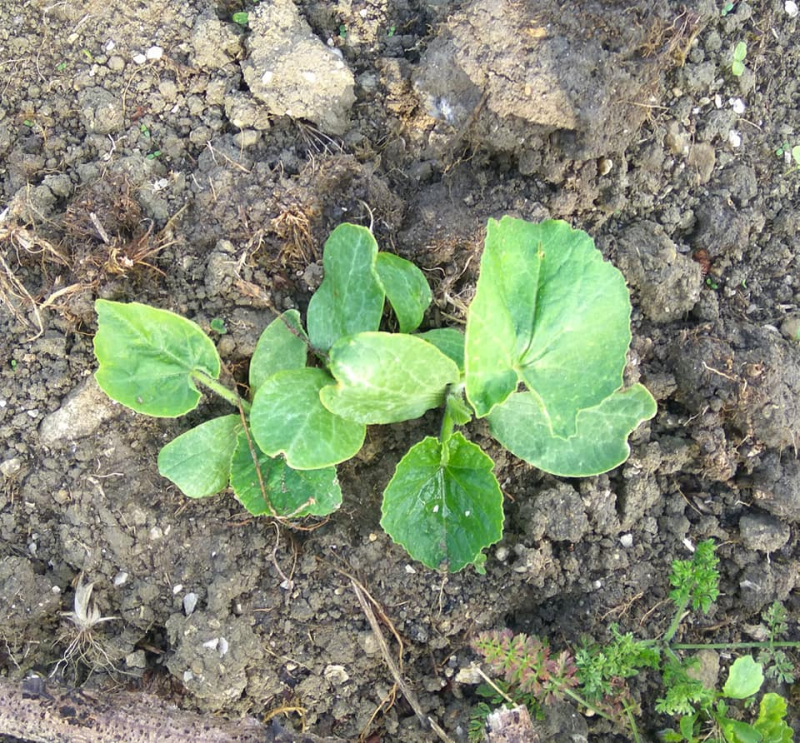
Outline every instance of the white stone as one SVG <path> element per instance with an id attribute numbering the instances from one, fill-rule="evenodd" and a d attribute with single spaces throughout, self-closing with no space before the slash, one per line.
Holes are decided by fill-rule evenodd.
<path id="1" fill-rule="evenodd" d="M 792 0 L 785 0 L 784 7 L 785 11 L 790 18 L 794 18 L 798 16 L 799 9 L 798 8 L 798 4 Z"/>
<path id="2" fill-rule="evenodd" d="M 138 65 L 142 65 L 146 63 L 147 59 L 147 58 L 144 54 L 138 53 L 140 54 L 136 54 L 133 58 L 133 62 Z"/>
<path id="3" fill-rule="evenodd" d="M 157 60 L 162 58 L 163 54 L 163 48 L 156 46 L 152 46 L 147 50 L 145 55 L 147 60 Z"/>

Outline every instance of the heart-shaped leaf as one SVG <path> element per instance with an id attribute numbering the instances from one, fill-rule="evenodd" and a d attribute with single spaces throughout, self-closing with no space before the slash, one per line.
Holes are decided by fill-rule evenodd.
<path id="1" fill-rule="evenodd" d="M 464 333 L 454 328 L 437 328 L 418 334 L 417 337 L 422 338 L 436 347 L 457 364 L 459 369 L 463 374 L 464 368 L 464 360 L 465 338 Z"/>
<path id="2" fill-rule="evenodd" d="M 579 411 L 576 433 L 567 439 L 552 435 L 546 412 L 540 400 L 533 393 L 514 393 L 501 405 L 495 407 L 488 417 L 492 434 L 501 444 L 516 456 L 545 471 L 563 477 L 581 477 L 599 474 L 617 466 L 628 458 L 630 451 L 627 441 L 629 434 L 643 421 L 653 417 L 656 412 L 656 404 L 649 392 L 640 384 L 626 390 L 614 392 L 597 406 Z"/>
<path id="3" fill-rule="evenodd" d="M 220 360 L 213 342 L 197 324 L 171 312 L 136 303 L 121 303 L 98 299 L 95 304 L 98 317 L 98 330 L 94 340 L 94 350 L 100 365 L 95 375 L 99 386 L 113 399 L 138 412 L 157 417 L 177 417 L 195 408 L 201 397 L 191 376 L 198 371 L 216 380 L 220 373 Z"/>
<path id="4" fill-rule="evenodd" d="M 320 390 L 334 383 L 331 377 L 321 369 L 306 368 L 280 372 L 268 378 L 259 389 L 254 398 L 250 418 L 252 435 L 261 450 L 273 458 L 283 453 L 289 466 L 294 469 L 307 470 L 321 469 L 348 459 L 355 455 L 363 444 L 366 430 L 363 424 L 342 418 L 326 409 L 320 401 Z"/>
<path id="5" fill-rule="evenodd" d="M 417 329 L 422 321 L 425 311 L 430 304 L 432 297 L 430 288 L 422 271 L 413 263 L 394 254 L 379 252 L 377 256 L 376 269 L 388 300 L 397 317 L 401 333 L 410 333 Z"/>
<path id="6" fill-rule="evenodd" d="M 331 348 L 329 368 L 339 384 L 323 388 L 320 394 L 322 402 L 327 409 L 349 420 L 370 424 L 383 424 L 419 418 L 426 411 L 442 404 L 447 386 L 460 380 L 456 364 L 431 344 L 415 336 L 377 332 L 359 334 L 341 339 Z"/>
<path id="7" fill-rule="evenodd" d="M 449 570 L 454 573 L 471 563 L 482 573 L 485 560 L 482 550 L 501 539 L 503 522 L 503 497 L 492 470 L 493 462 L 478 446 L 466 440 L 461 433 L 455 432 L 445 445 L 430 436 L 413 447 L 398 464 L 394 475 L 384 493 L 381 525 L 394 541 L 402 545 L 412 557 L 435 570 L 446 562 Z"/>
<path id="8" fill-rule="evenodd" d="M 306 337 L 298 310 L 288 310 L 270 323 L 260 337 L 251 360 L 249 372 L 250 388 L 254 394 L 267 378 L 280 371 L 305 368 L 307 359 L 307 348 Z"/>
<path id="9" fill-rule="evenodd" d="M 547 221 L 536 224 L 506 217 L 499 222 L 490 219 L 476 292 L 469 310 L 466 337 L 466 393 L 478 416 L 483 417 L 515 391 L 520 380 L 540 398 L 553 435 L 567 437 L 574 435 L 577 415 L 581 409 L 594 407 L 622 385 L 622 375 L 630 339 L 630 300 L 622 273 L 605 261 L 587 233 L 573 229 L 563 221 Z"/>
<path id="10" fill-rule="evenodd" d="M 292 518 L 307 516 L 325 516 L 338 509 L 343 501 L 335 466 L 322 469 L 301 471 L 290 468 L 282 458 L 270 458 L 253 443 L 261 477 L 260 482 L 246 433 L 242 430 L 239 435 L 230 465 L 231 485 L 238 500 L 253 515 L 274 515 Z M 270 504 L 265 501 L 260 483 L 263 483 Z"/>
<path id="11" fill-rule="evenodd" d="M 339 338 L 361 332 L 378 330 L 382 316 L 385 298 L 384 288 L 377 274 L 376 265 L 378 246 L 372 233 L 365 227 L 344 223 L 336 228 L 325 243 L 323 257 L 324 279 L 309 303 L 307 315 L 308 333 L 313 347 L 325 353 Z"/>
<path id="12" fill-rule="evenodd" d="M 178 486 L 185 495 L 192 498 L 201 498 L 216 494 L 228 486 L 232 455 L 236 446 L 237 434 L 242 427 L 240 415 L 227 415 L 210 420 L 180 435 L 162 448 L 158 457 L 159 472 Z"/>

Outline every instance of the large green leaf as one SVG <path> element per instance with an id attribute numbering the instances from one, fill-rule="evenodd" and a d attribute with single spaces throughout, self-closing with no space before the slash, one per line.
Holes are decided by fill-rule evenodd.
<path id="1" fill-rule="evenodd" d="M 492 472 L 493 462 L 478 446 L 468 441 L 457 431 L 444 446 L 436 438 L 428 437 L 413 447 L 398 464 L 394 475 L 384 493 L 381 525 L 394 541 L 402 545 L 413 558 L 435 570 L 446 562 L 450 571 L 455 572 L 470 564 L 475 564 L 477 570 L 482 573 L 485 560 L 482 550 L 501 539 L 503 522 L 503 497 L 496 479 Z"/>
<path id="2" fill-rule="evenodd" d="M 718 718 L 717 721 L 723 734 L 724 740 L 728 743 L 762 743 L 762 736 L 756 729 L 747 723 L 729 718 Z"/>
<path id="3" fill-rule="evenodd" d="M 278 516 L 297 518 L 310 515 L 325 516 L 338 509 L 342 501 L 342 495 L 335 467 L 327 467 L 323 469 L 299 471 L 291 469 L 282 458 L 270 458 L 253 443 L 261 475 L 260 483 L 246 433 L 242 430 L 239 435 L 235 451 L 230 464 L 230 480 L 236 497 L 252 515 L 274 514 Z M 265 501 L 261 487 L 262 481 L 270 504 Z"/>
<path id="4" fill-rule="evenodd" d="M 95 304 L 98 317 L 98 330 L 94 340 L 94 348 L 99 364 L 95 377 L 100 387 L 113 399 L 138 412 L 157 417 L 177 417 L 195 408 L 201 396 L 192 379 L 192 372 L 201 372 L 216 380 L 220 373 L 220 360 L 214 344 L 198 325 L 171 312 L 136 303 L 127 304 L 98 299 Z"/>
<path id="5" fill-rule="evenodd" d="M 790 743 L 793 739 L 793 729 L 784 721 L 787 711 L 787 703 L 785 699 L 773 692 L 767 692 L 762 698 L 760 704 L 759 715 L 753 726 L 761 735 L 763 743 Z"/>
<path id="6" fill-rule="evenodd" d="M 456 363 L 462 373 L 464 369 L 464 354 L 465 338 L 464 333 L 457 329 L 453 328 L 438 328 L 421 333 L 417 336 L 436 346 L 443 353 Z"/>
<path id="7" fill-rule="evenodd" d="M 374 236 L 367 228 L 345 223 L 336 228 L 325 243 L 323 257 L 324 279 L 309 303 L 307 318 L 308 333 L 313 346 L 320 351 L 327 351 L 339 338 L 361 332 L 377 330 L 380 324 L 385 298 L 384 288 L 377 274 L 376 265 L 378 249 Z"/>
<path id="8" fill-rule="evenodd" d="M 329 367 L 339 385 L 326 387 L 320 393 L 321 401 L 327 409 L 349 420 L 370 424 L 391 423 L 418 418 L 425 412 L 442 404 L 447 386 L 458 381 L 460 376 L 457 366 L 434 346 L 415 336 L 377 332 L 359 334 L 341 339 L 331 348 Z"/>
<path id="9" fill-rule="evenodd" d="M 409 261 L 393 254 L 382 252 L 377 254 L 376 269 L 388 300 L 397 317 L 401 333 L 410 333 L 417 329 L 421 323 L 426 309 L 430 304 L 432 297 L 430 288 L 424 275 L 418 267 Z"/>
<path id="10" fill-rule="evenodd" d="M 576 434 L 568 439 L 552 435 L 547 416 L 541 401 L 532 392 L 514 393 L 501 405 L 494 408 L 488 417 L 492 434 L 502 445 L 518 457 L 549 473 L 565 477 L 581 477 L 594 475 L 610 470 L 625 461 L 631 453 L 626 438 L 643 421 L 653 417 L 656 411 L 656 404 L 649 392 L 640 384 L 626 390 L 615 392 L 595 407 L 582 410 L 578 413 Z"/>
<path id="11" fill-rule="evenodd" d="M 260 336 L 250 363 L 249 380 L 253 395 L 264 381 L 277 372 L 292 369 L 300 369 L 306 366 L 307 356 L 307 346 L 299 312 L 295 310 L 288 310 L 271 322 Z"/>
<path id="12" fill-rule="evenodd" d="M 483 417 L 515 391 L 520 380 L 539 397 L 553 434 L 564 437 L 574 435 L 578 411 L 595 406 L 620 387 L 630 339 L 630 300 L 622 273 L 605 261 L 589 236 L 560 220 L 534 224 L 505 216 L 500 222 L 489 220 L 477 291 L 469 310 L 466 335 L 466 392 L 479 417 Z"/>
<path id="13" fill-rule="evenodd" d="M 182 434 L 163 447 L 158 456 L 158 464 L 159 472 L 178 486 L 185 495 L 192 498 L 201 498 L 215 494 L 227 487 L 233 453 L 236 446 L 237 436 L 242 427 L 240 415 L 227 415 L 210 420 Z"/>
<path id="14" fill-rule="evenodd" d="M 741 656 L 731 665 L 728 678 L 723 688 L 723 696 L 733 699 L 745 699 L 757 693 L 764 681 L 763 667 L 750 656 Z"/>
<path id="15" fill-rule="evenodd" d="M 321 369 L 306 368 L 280 372 L 266 379 L 254 397 L 250 418 L 253 438 L 264 453 L 273 457 L 283 454 L 290 468 L 302 470 L 321 469 L 348 459 L 355 455 L 363 444 L 366 430 L 363 424 L 342 418 L 326 409 L 320 401 L 320 390 L 334 383 L 331 377 Z"/>

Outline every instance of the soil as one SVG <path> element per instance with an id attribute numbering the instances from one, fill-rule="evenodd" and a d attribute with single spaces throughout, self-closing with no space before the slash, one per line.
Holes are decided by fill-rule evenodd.
<path id="1" fill-rule="evenodd" d="M 707 617 L 695 617 L 681 633 L 685 641 L 748 641 L 759 634 L 760 611 L 777 599 L 790 611 L 789 640 L 797 638 L 800 500 L 800 250 L 800 172 L 789 151 L 800 142 L 800 23 L 779 0 L 739 0 L 727 14 L 710 0 L 569 0 L 262 0 L 257 5 L 230 0 L 5 0 L 0 11 L 0 363 L 0 673 L 14 681 L 33 671 L 85 689 L 142 691 L 210 716 L 272 715 L 324 737 L 409 742 L 435 740 L 394 686 L 349 576 L 369 590 L 402 640 L 402 671 L 420 706 L 453 740 L 464 741 L 476 687 L 456 679 L 475 657 L 469 643 L 479 630 L 508 628 L 546 636 L 557 647 L 608 639 L 611 622 L 645 637 L 658 637 L 669 623 L 669 565 L 705 537 L 718 541 L 722 594 Z M 494 457 L 506 500 L 505 536 L 488 554 L 485 573 L 439 574 L 414 563 L 379 527 L 381 493 L 408 446 L 439 427 L 434 413 L 413 424 L 371 428 L 360 456 L 339 468 L 345 505 L 313 530 L 287 529 L 249 515 L 228 495 L 190 502 L 157 473 L 156 454 L 164 442 L 225 407 L 212 399 L 180 420 L 148 419 L 110 402 L 93 382 L 94 299 L 136 300 L 178 312 L 204 326 L 222 317 L 229 332 L 215 337 L 230 379 L 243 379 L 259 333 L 280 309 L 305 308 L 322 275 L 321 245 L 341 221 L 371 224 L 381 247 L 413 260 L 427 272 L 435 296 L 425 327 L 462 323 L 475 285 L 486 220 L 506 213 L 527 219 L 559 218 L 588 231 L 628 279 L 634 310 L 628 381 L 642 381 L 658 400 L 658 415 L 634 433 L 628 462 L 602 476 L 572 481 L 544 475 L 501 451 L 478 423 L 469 436 Z M 93 598 L 106 621 L 73 653 L 74 626 L 68 619 L 80 577 L 94 584 Z M 625 740 L 625 735 L 596 717 L 577 725 L 550 725 L 549 740 Z M 643 674 L 630 682 L 647 737 L 668 724 L 653 711 L 658 679 Z M 733 47 L 741 40 L 749 45 L 742 76 L 731 74 Z M 248 26 L 231 21 L 246 9 Z"/>

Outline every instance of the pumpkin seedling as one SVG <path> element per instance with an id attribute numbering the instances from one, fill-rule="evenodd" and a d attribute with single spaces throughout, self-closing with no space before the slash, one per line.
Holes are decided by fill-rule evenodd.
<path id="1" fill-rule="evenodd" d="M 744 73 L 745 69 L 744 61 L 747 55 L 747 46 L 746 42 L 739 41 L 735 46 L 733 52 L 733 57 L 731 65 L 731 72 L 734 76 L 739 77 Z"/>
<path id="2" fill-rule="evenodd" d="M 195 323 L 158 308 L 98 300 L 97 382 L 114 399 L 148 416 L 177 417 L 195 409 L 201 398 L 198 384 L 220 394 L 237 412 L 205 422 L 166 445 L 158 455 L 159 471 L 190 497 L 207 497 L 229 486 L 248 511 L 284 519 L 331 514 L 342 502 L 335 466 L 355 456 L 363 444 L 367 425 L 412 421 L 433 408 L 444 408 L 440 436 L 424 438 L 402 458 L 384 493 L 381 526 L 414 557 L 429 567 L 458 571 L 470 563 L 482 572 L 484 549 L 502 538 L 503 498 L 490 457 L 456 429 L 475 417 L 487 419 L 493 436 L 516 456 L 552 474 L 578 478 L 602 473 L 622 463 L 629 455 L 628 436 L 640 423 L 656 414 L 655 401 L 641 384 L 622 389 L 630 332 L 631 304 L 622 274 L 604 259 L 589 236 L 558 220 L 534 224 L 507 217 L 489 222 L 480 275 L 464 333 L 452 327 L 417 333 L 432 294 L 420 269 L 397 255 L 381 252 L 369 229 L 350 224 L 339 225 L 324 245 L 324 280 L 309 304 L 305 328 L 296 309 L 283 313 L 266 328 L 256 347 L 249 370 L 250 401 L 218 382 L 222 365 L 213 343 Z M 387 300 L 396 318 L 399 334 L 379 331 Z"/>

